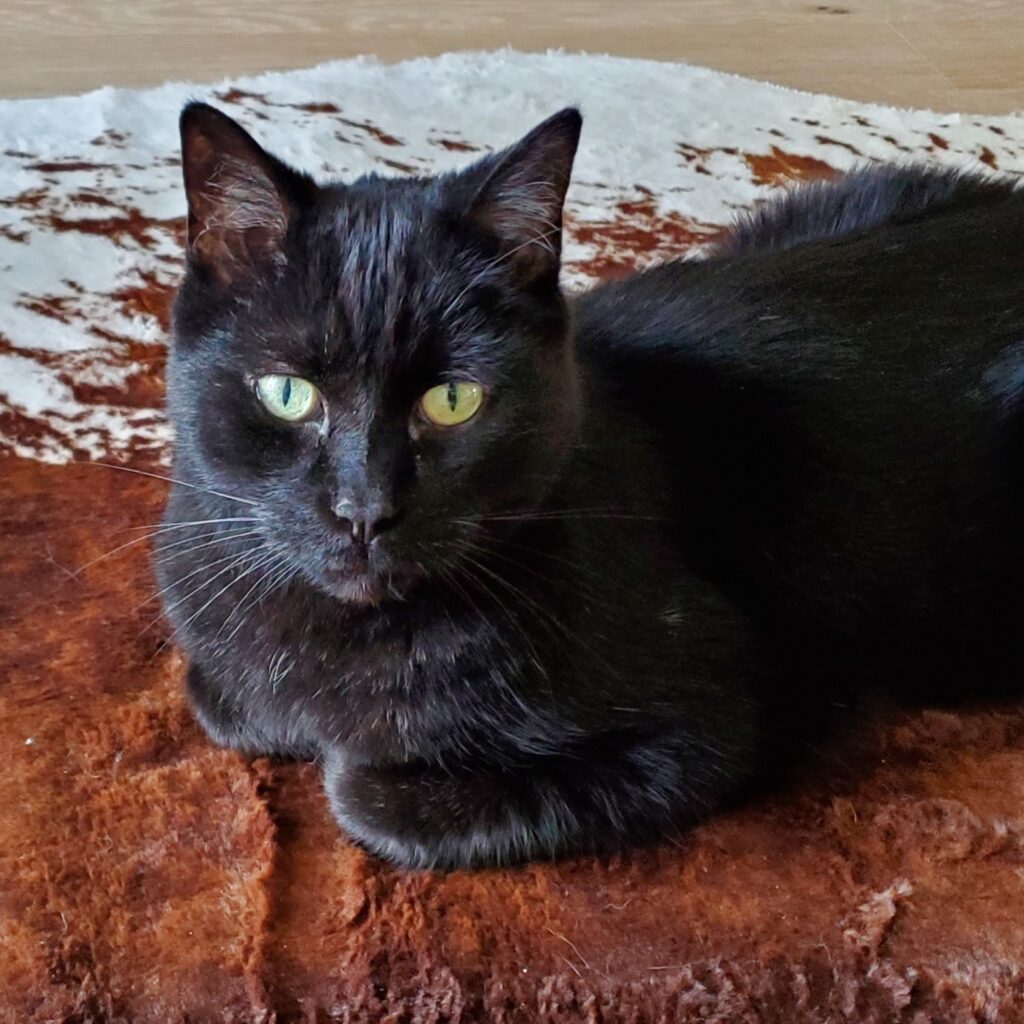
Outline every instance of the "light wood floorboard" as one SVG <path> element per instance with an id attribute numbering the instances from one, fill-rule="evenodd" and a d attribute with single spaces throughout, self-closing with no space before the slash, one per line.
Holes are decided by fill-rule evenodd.
<path id="1" fill-rule="evenodd" d="M 0 96 L 31 96 L 81 91 L 107 84 L 141 86 L 172 79 L 211 80 L 232 74 L 306 66 L 323 60 L 369 53 L 388 61 L 458 49 L 510 46 L 531 51 L 553 47 L 691 62 L 805 89 L 894 104 L 990 114 L 1024 108 L 1024 0 L 674 0 L 439 0 L 352 0 L 257 0 L 247 3 L 237 0 L 0 0 Z"/>

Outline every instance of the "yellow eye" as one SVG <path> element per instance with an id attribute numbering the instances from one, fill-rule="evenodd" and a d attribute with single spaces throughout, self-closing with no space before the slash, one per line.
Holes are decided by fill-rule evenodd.
<path id="1" fill-rule="evenodd" d="M 319 404 L 320 396 L 315 386 L 305 379 L 293 376 L 271 374 L 259 378 L 256 383 L 256 391 L 260 400 L 270 413 L 279 418 L 291 422 L 297 422 L 309 417 Z"/>
<path id="2" fill-rule="evenodd" d="M 467 421 L 477 413 L 483 403 L 484 391 L 481 385 L 466 381 L 454 381 L 429 389 L 420 400 L 420 408 L 426 419 L 435 425 L 444 427 L 458 425 Z"/>

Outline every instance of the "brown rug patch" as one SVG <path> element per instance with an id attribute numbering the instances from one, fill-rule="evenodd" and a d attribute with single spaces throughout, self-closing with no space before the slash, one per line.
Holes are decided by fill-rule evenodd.
<path id="1" fill-rule="evenodd" d="M 7 541 L 0 569 L 0 609 L 6 638 L 0 660 L 0 878 L 0 1009 L 10 1021 L 154 1022 L 357 1021 L 460 1022 L 749 1020 L 828 1021 L 1017 1020 L 1024 997 L 1024 822 L 1024 712 L 1009 710 L 905 715 L 857 749 L 859 779 L 837 774 L 720 817 L 674 844 L 603 863 L 584 860 L 514 870 L 446 875 L 396 872 L 351 847 L 331 822 L 312 766 L 271 764 L 212 749 L 192 722 L 180 693 L 182 665 L 157 617 L 143 543 L 74 572 L 157 518 L 163 484 L 90 465 L 48 466 L 7 458 L 0 528 Z"/>

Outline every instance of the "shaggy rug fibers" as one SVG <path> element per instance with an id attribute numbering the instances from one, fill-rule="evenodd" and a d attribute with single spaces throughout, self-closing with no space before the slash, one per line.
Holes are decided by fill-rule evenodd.
<path id="1" fill-rule="evenodd" d="M 142 92 L 103 90 L 83 97 L 0 103 L 0 752 L 0 1020 L 15 1022 L 454 1022 L 1024 1021 L 1024 709 L 1017 707 L 902 713 L 866 733 L 800 783 L 711 820 L 681 842 L 615 859 L 451 875 L 395 872 L 352 847 L 333 825 L 311 766 L 252 761 L 212 747 L 194 726 L 181 694 L 182 665 L 154 603 L 143 530 L 158 518 L 164 483 L 95 465 L 106 460 L 159 474 L 170 438 L 160 407 L 170 297 L 180 274 L 183 200 L 178 181 L 176 110 L 191 95 L 220 104 L 286 159 L 323 174 L 424 172 L 454 166 L 516 137 L 562 104 L 580 102 L 588 120 L 569 204 L 566 281 L 571 287 L 693 249 L 774 186 L 872 160 L 920 159 L 1006 171 L 1024 171 L 1024 120 L 888 110 L 793 92 L 682 66 L 577 55 L 459 54 L 387 67 L 363 60 L 203 87 L 172 85 Z"/>

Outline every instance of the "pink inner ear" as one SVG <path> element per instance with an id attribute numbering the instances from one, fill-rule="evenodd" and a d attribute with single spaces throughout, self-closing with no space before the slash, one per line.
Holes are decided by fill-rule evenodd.
<path id="1" fill-rule="evenodd" d="M 561 230 L 561 213 L 563 192 L 552 183 L 541 180 L 518 180 L 524 176 L 512 174 L 487 200 L 478 211 L 478 219 L 491 232 L 513 245 L 538 245 L 556 256 L 558 251 L 557 241 Z"/>
<path id="2" fill-rule="evenodd" d="M 220 151 L 204 133 L 196 133 L 186 144 L 186 180 L 189 204 L 188 232 L 190 257 L 222 283 L 226 284 L 269 263 L 278 265 L 285 259 L 280 247 L 288 228 L 288 209 L 284 198 L 271 177 L 259 150 L 242 155 Z"/>
<path id="3" fill-rule="evenodd" d="M 479 226 L 502 241 L 506 253 L 521 276 L 528 279 L 557 268 L 561 249 L 562 210 L 569 183 L 580 127 L 579 116 L 574 112 L 564 112 L 546 121 L 504 155 L 474 199 L 471 215 Z"/>
<path id="4" fill-rule="evenodd" d="M 243 232 L 250 228 L 260 228 L 281 238 L 287 229 L 287 220 L 282 199 L 271 181 L 260 169 L 230 156 L 225 156 L 218 163 L 204 190 L 208 205 L 221 216 L 221 230 Z"/>
<path id="5" fill-rule="evenodd" d="M 566 188 L 538 176 L 545 170 L 532 165 L 513 169 L 506 177 L 492 183 L 478 199 L 474 212 L 474 219 L 485 231 L 501 240 L 507 257 L 520 279 L 526 283 L 558 268 L 561 248 L 562 205 Z"/>

